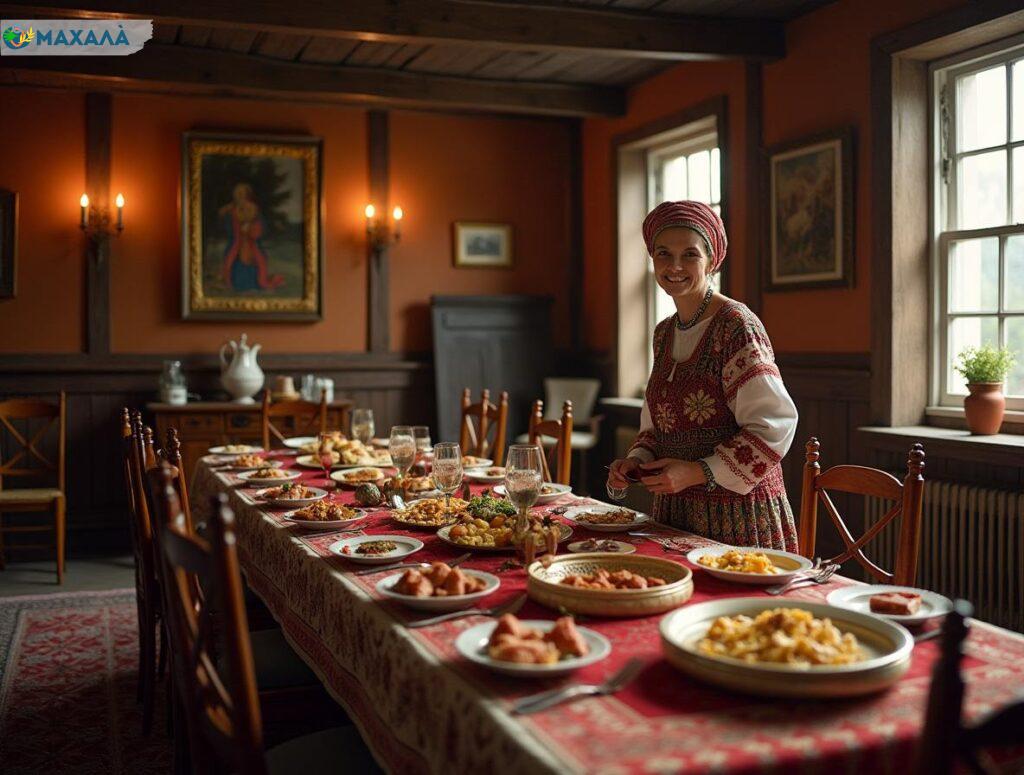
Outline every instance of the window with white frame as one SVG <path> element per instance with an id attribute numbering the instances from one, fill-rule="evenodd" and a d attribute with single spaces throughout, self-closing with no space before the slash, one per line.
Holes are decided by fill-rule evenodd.
<path id="1" fill-rule="evenodd" d="M 708 129 L 704 121 L 690 133 L 685 127 L 681 130 L 684 134 L 667 144 L 650 148 L 647 153 L 648 187 L 648 210 L 664 201 L 695 200 L 711 205 L 715 212 L 721 214 L 721 166 L 717 132 L 715 128 Z M 654 276 L 653 262 L 648 261 L 647 285 L 649 318 L 651 333 L 657 323 L 675 312 L 675 306 L 671 297 L 659 287 Z M 711 277 L 714 289 L 719 291 L 719 275 Z"/>
<path id="2" fill-rule="evenodd" d="M 962 378 L 954 369 L 961 350 L 986 344 L 1009 347 L 1017 361 L 1004 386 L 1008 408 L 1024 409 L 1024 38 L 990 49 L 966 54 L 933 66 L 934 209 L 933 274 L 933 394 L 941 405 L 960 405 L 966 389 Z"/>

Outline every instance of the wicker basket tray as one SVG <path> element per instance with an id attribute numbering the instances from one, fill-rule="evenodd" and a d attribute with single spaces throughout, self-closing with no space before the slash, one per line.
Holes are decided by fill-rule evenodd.
<path id="1" fill-rule="evenodd" d="M 539 562 L 533 563 L 528 570 L 527 590 L 532 599 L 553 609 L 588 615 L 620 617 L 644 616 L 662 613 L 678 607 L 690 599 L 693 593 L 692 570 L 672 560 L 635 554 L 626 556 L 613 553 L 588 553 L 558 557 L 546 568 Z M 667 582 L 664 586 L 638 590 L 591 590 L 567 586 L 559 582 L 568 575 L 594 573 L 599 567 L 611 572 L 625 569 L 635 573 L 662 578 Z"/>

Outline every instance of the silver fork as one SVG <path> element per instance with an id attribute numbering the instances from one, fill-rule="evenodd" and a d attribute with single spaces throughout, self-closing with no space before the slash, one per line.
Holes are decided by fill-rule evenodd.
<path id="1" fill-rule="evenodd" d="M 806 586 L 817 584 L 823 584 L 827 583 L 840 567 L 836 564 L 826 564 L 811 575 L 799 576 L 789 580 L 784 584 L 766 588 L 765 592 L 770 595 L 775 596 L 781 595 L 789 591 Z"/>
<path id="2" fill-rule="evenodd" d="M 503 605 L 487 609 L 477 608 L 466 609 L 412 622 L 406 625 L 410 628 L 420 628 L 468 616 L 476 615 L 498 617 L 508 613 L 516 613 L 523 606 L 528 596 L 524 594 Z"/>
<path id="3" fill-rule="evenodd" d="M 540 693 L 521 699 L 513 708 L 513 712 L 519 714 L 530 714 L 538 712 L 575 698 L 585 696 L 597 696 L 613 694 L 623 688 L 638 675 L 644 664 L 640 658 L 632 658 L 617 672 L 600 685 L 580 684 Z"/>

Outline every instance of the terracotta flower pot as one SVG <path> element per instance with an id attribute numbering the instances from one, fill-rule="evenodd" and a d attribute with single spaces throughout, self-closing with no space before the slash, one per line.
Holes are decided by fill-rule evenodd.
<path id="1" fill-rule="evenodd" d="M 992 435 L 998 433 L 1004 416 L 1005 408 L 1005 397 L 1002 391 L 1003 382 L 995 383 L 969 383 L 967 386 L 970 394 L 964 399 L 964 405 L 967 424 L 972 434 L 977 435 Z"/>

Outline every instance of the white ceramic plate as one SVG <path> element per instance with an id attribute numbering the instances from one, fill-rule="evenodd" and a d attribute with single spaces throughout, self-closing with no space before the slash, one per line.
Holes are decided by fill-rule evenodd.
<path id="1" fill-rule="evenodd" d="M 677 609 L 661 619 L 660 630 L 663 653 L 671 664 L 696 678 L 735 691 L 773 697 L 839 697 L 864 695 L 879 691 L 890 686 L 907 672 L 914 643 L 910 633 L 900 625 L 880 618 L 828 605 L 793 599 L 750 598 L 746 597 L 714 600 Z M 818 619 L 829 618 L 841 632 L 854 634 L 865 653 L 863 661 L 845 665 L 798 667 L 782 664 L 748 662 L 738 659 L 705 655 L 698 650 L 698 644 L 717 617 L 743 615 L 754 617 L 763 610 L 782 607 L 805 609 Z"/>
<path id="2" fill-rule="evenodd" d="M 464 469 L 469 469 L 484 468 L 492 466 L 494 461 L 492 459 L 470 456 L 463 456 L 463 465 Z M 433 456 L 432 450 L 430 455 Z"/>
<path id="3" fill-rule="evenodd" d="M 550 487 L 555 491 L 539 495 L 535 505 L 544 505 L 572 492 L 571 486 L 567 485 L 549 483 L 545 483 L 544 487 Z M 493 488 L 492 492 L 496 495 L 502 497 L 506 496 L 505 486 L 502 483 Z"/>
<path id="4" fill-rule="evenodd" d="M 302 474 L 300 471 L 274 468 L 275 476 L 271 478 L 254 477 L 254 475 L 259 469 L 243 472 L 238 474 L 238 479 L 247 482 L 250 486 L 268 487 L 282 484 L 299 478 Z"/>
<path id="5" fill-rule="evenodd" d="M 364 467 L 355 467 L 342 469 L 334 471 L 329 475 L 331 479 L 346 487 L 355 488 L 362 484 L 379 484 L 386 478 L 382 470 L 376 467 L 362 466 Z M 361 472 L 369 469 L 375 469 L 380 471 L 380 476 L 374 480 L 368 481 L 350 482 L 346 477 L 353 474 Z"/>
<path id="6" fill-rule="evenodd" d="M 501 467 L 502 473 L 498 475 L 491 475 L 487 473 L 489 467 L 476 467 L 465 469 L 464 473 L 465 477 L 471 481 L 483 483 L 501 483 L 505 480 L 504 467 Z"/>
<path id="7" fill-rule="evenodd" d="M 700 570 L 723 580 L 743 584 L 765 586 L 772 586 L 785 583 L 797 574 L 813 568 L 813 561 L 800 555 L 780 550 L 751 547 L 735 547 L 723 545 L 719 546 L 694 549 L 686 555 L 686 559 Z M 743 552 L 763 553 L 769 557 L 779 572 L 775 574 L 748 573 L 711 568 L 698 563 L 699 558 L 708 555 L 718 556 L 732 550 Z"/>
<path id="8" fill-rule="evenodd" d="M 594 631 L 584 627 L 576 627 L 589 646 L 589 653 L 582 657 L 570 657 L 551 665 L 523 664 L 492 659 L 487 652 L 488 641 L 498 622 L 490 621 L 471 627 L 460 634 L 455 642 L 456 650 L 463 656 L 469 660 L 499 673 L 520 677 L 540 678 L 564 675 L 602 660 L 611 653 L 611 645 L 607 638 Z M 538 620 L 522 620 L 523 625 L 545 632 L 550 631 L 554 626 L 554 621 Z"/>
<path id="9" fill-rule="evenodd" d="M 264 451 L 263 447 L 250 445 L 239 444 L 237 445 L 223 445 L 212 447 L 207 451 L 211 454 L 224 455 L 233 455 L 249 453 L 256 453 Z M 236 449 L 230 449 L 230 447 L 236 447 Z"/>
<path id="10" fill-rule="evenodd" d="M 931 619 L 944 616 L 952 610 L 952 602 L 947 598 L 931 591 L 917 588 L 885 585 L 850 585 L 835 590 L 827 596 L 828 603 L 837 607 L 881 617 L 906 625 L 914 625 L 921 624 Z M 870 610 L 870 596 L 888 592 L 907 592 L 921 595 L 921 605 L 916 613 L 909 615 L 901 615 L 881 613 L 875 613 Z"/>
<path id="11" fill-rule="evenodd" d="M 369 565 L 384 564 L 404 559 L 424 547 L 423 542 L 411 537 L 399 535 L 363 535 L 341 540 L 331 545 L 329 551 L 355 563 Z M 360 544 L 372 541 L 390 541 L 398 545 L 396 549 L 388 553 L 376 555 L 361 555 L 354 552 Z M 350 548 L 350 554 L 344 551 L 346 547 Z"/>
<path id="12" fill-rule="evenodd" d="M 355 509 L 358 514 L 350 519 L 344 520 L 320 521 L 307 520 L 295 517 L 295 510 L 289 511 L 281 516 L 288 522 L 309 530 L 316 531 L 328 531 L 344 529 L 362 520 L 367 516 L 367 512 L 362 509 Z"/>
<path id="13" fill-rule="evenodd" d="M 254 497 L 257 503 L 264 505 L 276 507 L 291 507 L 296 508 L 305 506 L 323 499 L 327 494 L 326 490 L 310 487 L 309 490 L 314 494 L 308 498 L 294 499 L 282 499 L 266 500 L 261 497 L 265 490 L 261 490 L 256 493 Z"/>
<path id="14" fill-rule="evenodd" d="M 391 441 L 387 438 L 373 438 L 370 443 L 370 447 L 371 446 L 384 449 L 388 449 Z"/>
<path id="15" fill-rule="evenodd" d="M 279 468 L 283 466 L 282 460 L 264 459 L 260 465 L 248 466 L 238 466 L 231 463 L 238 456 L 234 455 L 222 456 L 217 462 L 222 471 L 249 471 L 265 467 Z"/>
<path id="16" fill-rule="evenodd" d="M 385 577 L 377 583 L 377 591 L 383 596 L 400 602 L 411 609 L 439 613 L 461 610 L 467 608 L 496 591 L 500 586 L 499 578 L 491 574 L 475 570 L 463 569 L 464 574 L 483 580 L 486 585 L 482 591 L 465 595 L 438 597 L 419 597 L 397 593 L 391 589 L 406 571 L 400 571 Z"/>
<path id="17" fill-rule="evenodd" d="M 574 553 L 608 552 L 609 550 L 605 548 L 596 548 L 589 545 L 592 539 L 570 543 L 566 548 L 569 552 Z M 617 554 L 626 555 L 631 554 L 636 552 L 636 546 L 630 543 L 611 539 L 595 539 L 602 544 L 615 544 L 617 549 L 611 551 Z"/>
<path id="18" fill-rule="evenodd" d="M 292 437 L 284 439 L 283 443 L 287 447 L 293 449 L 299 449 L 308 444 L 314 444 L 318 442 L 318 437 L 308 436 L 301 437 Z"/>
<path id="19" fill-rule="evenodd" d="M 651 521 L 650 516 L 644 513 L 608 504 L 592 504 L 571 507 L 563 515 L 565 519 L 580 528 L 600 532 L 626 532 Z M 578 515 L 590 512 L 605 513 L 620 510 L 633 511 L 634 519 L 631 523 L 619 524 L 598 524 L 577 520 Z"/>

